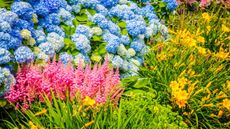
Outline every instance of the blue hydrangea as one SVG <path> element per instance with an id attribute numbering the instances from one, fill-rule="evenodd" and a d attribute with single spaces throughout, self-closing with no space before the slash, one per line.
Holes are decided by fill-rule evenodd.
<path id="1" fill-rule="evenodd" d="M 111 16 L 115 16 L 121 19 L 127 20 L 131 20 L 131 19 L 135 18 L 135 14 L 130 10 L 129 6 L 125 5 L 118 5 L 110 9 L 109 14 Z"/>
<path id="2" fill-rule="evenodd" d="M 16 13 L 9 11 L 7 11 L 3 13 L 0 13 L 0 18 L 2 21 L 6 21 L 7 22 L 12 26 L 18 19 L 18 15 Z"/>
<path id="3" fill-rule="evenodd" d="M 128 2 L 130 10 L 136 14 L 139 15 L 143 14 L 142 13 L 141 7 L 140 9 L 137 5 L 137 4 L 131 1 L 129 1 L 129 4 Z"/>
<path id="4" fill-rule="evenodd" d="M 118 55 L 114 56 L 114 58 L 112 59 L 112 63 L 114 68 L 118 68 L 122 66 L 123 64 L 123 59 L 119 56 Z"/>
<path id="5" fill-rule="evenodd" d="M 76 65 L 78 65 L 79 62 L 84 63 L 83 64 L 84 67 L 86 63 L 90 63 L 90 58 L 87 56 L 83 54 L 79 53 L 78 55 L 74 56 L 74 60 L 73 60 Z M 82 62 L 82 61 L 83 61 L 84 62 Z"/>
<path id="6" fill-rule="evenodd" d="M 36 54 L 36 58 L 40 60 L 42 60 L 46 62 L 48 62 L 50 59 L 49 55 L 47 55 L 43 52 L 38 52 L 40 53 Z"/>
<path id="7" fill-rule="evenodd" d="M 10 73 L 9 69 L 0 67 L 0 97 L 2 97 L 9 91 L 11 86 L 15 84 L 16 81 L 15 80 L 14 76 Z"/>
<path id="8" fill-rule="evenodd" d="M 177 8 L 178 4 L 177 4 L 176 0 L 162 0 L 162 1 L 167 3 L 167 8 L 169 11 L 173 11 Z"/>
<path id="9" fill-rule="evenodd" d="M 134 58 L 142 65 L 144 64 L 144 58 L 141 56 L 139 57 Z"/>
<path id="10" fill-rule="evenodd" d="M 141 7 L 141 11 L 142 15 L 145 15 L 149 13 L 153 13 L 154 9 L 154 7 L 150 4 L 147 5 L 142 8 Z"/>
<path id="11" fill-rule="evenodd" d="M 149 22 L 151 20 L 158 19 L 157 15 L 153 13 L 147 13 L 144 15 L 148 18 Z"/>
<path id="12" fill-rule="evenodd" d="M 61 21 L 60 20 L 60 15 L 56 13 L 51 13 L 53 14 L 49 14 L 45 19 L 46 24 L 45 22 L 45 24 L 55 25 L 59 25 Z"/>
<path id="13" fill-rule="evenodd" d="M 101 14 L 98 14 L 98 13 L 94 15 L 92 19 L 93 22 L 99 26 L 99 27 L 103 29 L 107 29 L 108 27 L 108 20 L 105 18 L 106 17 Z"/>
<path id="14" fill-rule="evenodd" d="M 0 19 L 0 32 L 7 32 L 7 33 L 12 31 L 11 27 L 9 23 L 5 21 L 1 21 Z"/>
<path id="15" fill-rule="evenodd" d="M 59 9 L 58 16 L 59 14 L 59 16 L 64 22 L 70 20 L 72 17 L 71 13 L 63 8 Z"/>
<path id="16" fill-rule="evenodd" d="M 32 7 L 29 3 L 25 2 L 15 2 L 11 5 L 11 9 L 13 13 L 14 12 L 21 18 L 25 20 L 31 20 L 32 18 L 32 14 L 33 16 L 34 11 Z"/>
<path id="17" fill-rule="evenodd" d="M 118 4 L 119 0 L 98 0 L 102 5 L 108 8 L 110 8 Z"/>
<path id="18" fill-rule="evenodd" d="M 58 34 L 54 32 L 50 33 L 48 33 L 47 37 L 47 41 L 51 43 L 55 51 L 58 52 L 64 47 L 64 37 L 63 37 Z"/>
<path id="19" fill-rule="evenodd" d="M 107 52 L 111 53 L 116 54 L 118 48 L 120 44 L 117 42 L 115 41 L 114 43 L 114 40 L 111 40 L 106 46 L 106 48 Z"/>
<path id="20" fill-rule="evenodd" d="M 59 59 L 63 64 L 67 64 L 73 61 L 73 56 L 67 53 L 68 52 L 62 52 L 64 53 L 60 53 Z"/>
<path id="21" fill-rule="evenodd" d="M 20 31 L 14 30 L 15 31 L 11 31 L 9 34 L 11 35 L 10 42 L 7 43 L 8 49 L 16 49 L 20 46 L 22 45 L 22 40 L 21 36 Z"/>
<path id="22" fill-rule="evenodd" d="M 39 44 L 43 42 L 46 42 L 46 36 L 43 30 L 36 30 L 35 32 L 35 36 L 36 44 Z"/>
<path id="23" fill-rule="evenodd" d="M 12 38 L 10 34 L 2 32 L 0 32 L 0 47 L 2 48 L 9 49 L 8 43 L 11 42 L 11 38 Z"/>
<path id="24" fill-rule="evenodd" d="M 34 26 L 32 22 L 29 22 L 25 20 L 20 19 L 18 20 L 17 20 L 13 26 L 14 31 L 15 30 L 19 30 L 19 31 L 23 29 L 28 29 L 26 30 L 34 31 L 34 27 L 33 29 Z"/>
<path id="25" fill-rule="evenodd" d="M 8 11 L 4 8 L 0 8 L 0 14 L 2 14 Z"/>
<path id="26" fill-rule="evenodd" d="M 25 46 L 22 46 L 20 47 L 14 52 L 15 58 L 18 63 L 29 63 L 33 61 L 34 59 L 34 55 L 30 48 L 29 48 Z"/>
<path id="27" fill-rule="evenodd" d="M 55 55 L 55 51 L 52 44 L 48 42 L 43 42 L 45 43 L 42 43 L 38 46 L 42 52 L 46 53 L 44 54 L 51 56 L 49 57 L 53 57 Z"/>
<path id="28" fill-rule="evenodd" d="M 128 67 L 129 71 L 128 69 L 130 75 L 132 76 L 136 76 L 138 72 L 139 69 L 138 66 L 131 62 L 130 61 Z"/>
<path id="29" fill-rule="evenodd" d="M 79 4 L 75 4 L 77 5 L 72 5 L 73 13 L 74 11 L 77 15 L 81 10 L 81 5 Z"/>
<path id="30" fill-rule="evenodd" d="M 7 50 L 3 48 L 0 48 L 0 64 L 5 64 L 11 61 L 11 53 Z"/>
<path id="31" fill-rule="evenodd" d="M 129 45 L 130 43 L 130 39 L 128 35 L 122 35 L 120 39 L 121 40 L 121 44 L 122 43 L 125 45 Z"/>
<path id="32" fill-rule="evenodd" d="M 58 34 L 59 36 L 64 37 L 65 37 L 65 33 L 62 28 L 56 25 L 49 25 L 46 27 L 46 31 L 49 33 L 54 32 Z"/>
<path id="33" fill-rule="evenodd" d="M 143 40 L 139 39 L 135 39 L 135 40 L 131 42 L 130 47 L 134 49 L 136 52 L 140 52 L 145 45 Z"/>
<path id="34" fill-rule="evenodd" d="M 82 52 L 80 53 L 89 53 L 91 50 L 90 42 L 86 36 L 82 34 L 75 34 L 71 36 L 71 40 L 75 43 L 76 48 L 80 51 Z"/>
<path id="35" fill-rule="evenodd" d="M 91 38 L 93 34 L 92 35 L 92 31 L 88 26 L 84 25 L 78 25 L 76 28 L 76 29 L 75 33 L 79 34 L 83 34 L 84 35 L 88 38 Z"/>
<path id="36" fill-rule="evenodd" d="M 42 3 L 38 3 L 34 5 L 34 10 L 38 16 L 40 16 L 44 17 L 48 15 L 49 13 L 49 9 Z"/>
<path id="37" fill-rule="evenodd" d="M 102 5 L 98 4 L 99 5 L 96 5 L 95 9 L 97 12 L 98 13 L 99 13 L 105 16 L 108 14 L 108 9 L 106 8 Z"/>
<path id="38" fill-rule="evenodd" d="M 79 0 L 84 7 L 89 8 L 93 8 L 94 9 L 95 8 L 97 4 L 99 4 L 98 0 Z"/>
<path id="39" fill-rule="evenodd" d="M 72 12 L 73 10 L 72 6 L 68 5 L 67 5 L 65 9 L 69 12 Z"/>
<path id="40" fill-rule="evenodd" d="M 126 27 L 126 28 L 128 32 L 131 36 L 135 37 L 141 34 L 144 34 L 146 30 L 146 24 L 144 20 L 142 19 L 132 19 L 134 20 L 129 20 L 125 23 L 127 24 Z"/>
<path id="41" fill-rule="evenodd" d="M 58 9 L 62 6 L 63 2 L 62 0 L 41 0 L 44 5 L 48 8 L 50 12 L 54 12 L 58 11 Z"/>
<path id="42" fill-rule="evenodd" d="M 120 30 L 119 26 L 111 21 L 109 21 L 108 24 L 108 29 L 110 32 L 111 33 L 115 35 L 120 36 L 121 34 L 120 35 L 121 31 L 121 28 Z"/>
<path id="43" fill-rule="evenodd" d="M 121 43 L 120 38 L 115 35 L 114 35 L 110 33 L 107 33 L 103 34 L 103 37 L 104 41 L 108 43 L 106 46 L 107 53 L 108 52 L 114 54 L 116 54 L 118 48 Z"/>

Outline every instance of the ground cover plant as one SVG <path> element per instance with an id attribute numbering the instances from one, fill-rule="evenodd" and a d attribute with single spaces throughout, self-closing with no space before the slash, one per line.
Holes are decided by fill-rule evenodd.
<path id="1" fill-rule="evenodd" d="M 225 1 L 220 2 L 214 1 L 186 1 L 164 0 L 22 0 L 8 1 L 2 0 L 0 4 L 0 119 L 0 128 L 22 129 L 26 128 L 35 129 L 55 128 L 72 129 L 77 128 L 81 129 L 88 128 L 117 128 L 121 129 L 134 128 L 150 129 L 154 128 L 185 129 L 189 128 L 226 129 L 230 127 L 230 96 L 229 47 L 230 33 L 229 4 Z"/>

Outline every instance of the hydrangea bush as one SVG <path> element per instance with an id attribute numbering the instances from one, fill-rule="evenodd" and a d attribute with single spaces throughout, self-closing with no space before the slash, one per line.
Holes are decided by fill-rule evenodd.
<path id="1" fill-rule="evenodd" d="M 134 2 L 126 0 L 67 0 L 16 0 L 11 6 L 11 10 L 0 9 L 0 61 L 0 65 L 4 68 L 10 65 L 12 71 L 18 64 L 21 65 L 33 62 L 37 63 L 42 62 L 47 62 L 56 55 L 60 60 L 64 64 L 72 60 L 76 66 L 80 58 L 84 64 L 100 62 L 106 54 L 109 54 L 109 58 L 115 69 L 116 68 L 120 68 L 122 77 L 136 75 L 139 66 L 143 64 L 143 55 L 150 49 L 145 43 L 145 41 L 154 36 L 160 34 L 162 39 L 167 39 L 168 35 L 167 27 L 161 23 L 154 11 L 154 7 L 149 3 L 142 7 L 140 7 Z"/>

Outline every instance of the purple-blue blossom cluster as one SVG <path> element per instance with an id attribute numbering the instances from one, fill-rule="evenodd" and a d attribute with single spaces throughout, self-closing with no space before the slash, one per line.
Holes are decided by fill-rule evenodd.
<path id="1" fill-rule="evenodd" d="M 103 39 L 107 44 L 106 49 L 109 54 L 112 63 L 115 67 L 119 67 L 125 73 L 124 76 L 136 75 L 138 70 L 138 66 L 143 65 L 143 55 L 148 51 L 149 47 L 145 45 L 145 39 L 149 38 L 152 36 L 157 34 L 158 32 L 162 34 L 164 38 L 168 38 L 168 33 L 166 25 L 161 24 L 159 19 L 154 13 L 154 7 L 149 4 L 142 8 L 138 7 L 136 3 L 129 1 L 121 1 L 112 6 L 103 10 L 103 4 L 93 3 L 95 4 L 92 8 L 98 12 L 94 15 L 88 14 L 89 19 L 93 22 L 103 30 L 103 34 L 102 35 Z M 128 31 L 125 35 L 123 31 Z M 117 21 L 113 22 L 114 17 Z M 120 22 L 123 25 L 119 25 Z M 97 8 L 100 7 L 100 9 Z"/>
<path id="2" fill-rule="evenodd" d="M 160 32 L 165 39 L 168 36 L 167 27 L 162 24 L 154 12 L 154 8 L 150 3 L 143 7 L 139 7 L 136 3 L 126 0 L 67 0 L 69 1 L 63 0 L 15 0 L 11 7 L 10 11 L 4 9 L 0 9 L 0 65 L 5 67 L 10 62 L 19 63 L 19 64 L 32 62 L 37 59 L 47 61 L 51 58 L 53 58 L 55 54 L 59 54 L 59 59 L 65 64 L 71 61 L 78 62 L 81 58 L 86 63 L 90 63 L 90 59 L 101 60 L 103 55 L 95 55 L 93 54 L 95 46 L 94 47 L 91 41 L 95 36 L 100 37 L 101 42 L 106 43 L 105 49 L 109 56 L 114 67 L 118 67 L 124 72 L 123 77 L 132 75 L 136 75 L 139 66 L 143 64 L 143 55 L 148 52 L 149 48 L 144 41 Z M 81 17 L 82 13 L 81 10 L 86 10 L 83 15 L 87 15 L 87 22 L 91 22 L 93 24 L 83 24 L 85 23 L 74 24 L 73 20 L 76 20 L 76 15 Z M 74 43 L 74 48 L 70 48 L 77 51 L 74 57 L 65 46 L 65 37 Z M 63 26 L 64 25 L 74 29 L 73 34 L 69 35 Z M 94 9 L 95 13 L 89 12 Z M 174 7 L 173 3 L 170 7 Z M 1 70 L 0 72 L 0 79 L 1 77 Z M 1 80 L 0 83 L 2 85 Z"/>

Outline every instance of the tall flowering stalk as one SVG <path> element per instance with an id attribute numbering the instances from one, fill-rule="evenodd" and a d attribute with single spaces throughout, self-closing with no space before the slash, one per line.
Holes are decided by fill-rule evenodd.
<path id="1" fill-rule="evenodd" d="M 80 65 L 75 69 L 71 63 L 65 65 L 60 62 L 50 62 L 45 67 L 41 67 L 34 65 L 29 66 L 27 65 L 22 67 L 19 71 L 16 76 L 17 81 L 15 86 L 11 87 L 10 91 L 6 97 L 9 102 L 15 103 L 17 107 L 21 105 L 25 108 L 29 108 L 29 105 L 36 100 L 43 102 L 44 100 L 43 96 L 46 95 L 50 99 L 52 99 L 52 92 L 55 97 L 59 97 L 61 100 L 65 100 L 68 92 L 70 97 L 73 100 L 77 93 L 80 93 L 82 101 L 87 97 L 89 97 L 95 100 L 97 104 L 103 104 L 109 100 L 116 104 L 118 101 L 123 90 L 120 84 L 120 77 L 118 69 L 114 71 L 111 67 L 110 69 L 108 59 L 101 65 L 95 65 L 92 70 L 89 64 L 84 69 L 82 65 Z"/>

